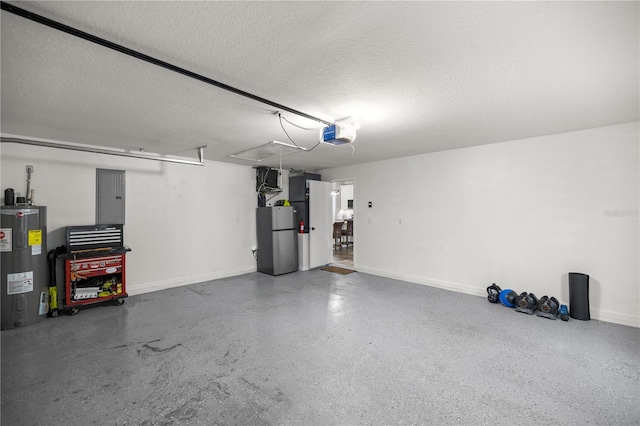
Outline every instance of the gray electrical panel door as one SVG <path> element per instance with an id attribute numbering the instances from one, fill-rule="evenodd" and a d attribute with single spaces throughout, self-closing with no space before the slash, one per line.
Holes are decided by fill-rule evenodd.
<path id="1" fill-rule="evenodd" d="M 96 169 L 96 224 L 125 224 L 125 171 L 120 170 L 102 169 Z"/>

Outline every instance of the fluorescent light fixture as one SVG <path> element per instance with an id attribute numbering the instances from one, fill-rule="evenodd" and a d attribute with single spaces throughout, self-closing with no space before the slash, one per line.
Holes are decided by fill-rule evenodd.
<path id="1" fill-rule="evenodd" d="M 0 133 L 0 142 L 31 145 L 45 147 L 78 151 L 118 156 L 144 159 L 167 162 L 171 162 L 183 164 L 204 166 L 204 149 L 207 145 L 196 148 L 198 160 L 175 157 L 167 157 L 161 154 L 149 153 L 140 149 L 136 149 L 135 151 L 110 148 L 92 145 L 80 144 L 47 139 L 26 137 L 17 135 L 12 135 Z"/>
<path id="2" fill-rule="evenodd" d="M 273 140 L 267 143 L 229 155 L 234 158 L 258 162 L 280 156 L 302 151 L 306 151 L 306 149 L 298 146 Z"/>

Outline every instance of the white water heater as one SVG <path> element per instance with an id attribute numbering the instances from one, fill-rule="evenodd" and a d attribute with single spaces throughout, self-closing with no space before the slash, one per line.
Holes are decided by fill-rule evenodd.
<path id="1" fill-rule="evenodd" d="M 45 318 L 48 310 L 48 279 L 46 235 L 46 207 L 42 206 L 22 205 L 2 206 L 0 212 L 0 234 L 1 284 L 1 329 L 3 330 L 32 324 Z"/>

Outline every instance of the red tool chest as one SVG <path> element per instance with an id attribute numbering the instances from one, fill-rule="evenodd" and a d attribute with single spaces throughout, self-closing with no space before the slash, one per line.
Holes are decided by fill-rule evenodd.
<path id="1" fill-rule="evenodd" d="M 67 245 L 68 251 L 65 257 L 65 309 L 76 313 L 79 306 L 108 301 L 114 301 L 119 305 L 124 304 L 124 298 L 128 297 L 126 290 L 126 253 L 131 250 L 123 244 L 123 234 L 122 225 L 98 225 L 94 226 L 67 227 Z"/>
<path id="2" fill-rule="evenodd" d="M 125 302 L 122 298 L 127 297 L 126 288 L 126 262 L 125 253 L 105 256 L 77 257 L 65 260 L 65 306 L 71 307 L 77 305 L 99 302 L 116 299 L 121 303 Z"/>

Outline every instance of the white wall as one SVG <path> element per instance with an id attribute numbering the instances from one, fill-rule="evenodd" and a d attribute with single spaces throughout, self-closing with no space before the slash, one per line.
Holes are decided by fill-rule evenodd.
<path id="1" fill-rule="evenodd" d="M 340 185 L 340 191 L 341 209 L 344 210 L 348 209 L 348 200 L 352 200 L 354 196 L 354 192 L 353 185 Z"/>
<path id="2" fill-rule="evenodd" d="M 127 255 L 127 289 L 130 295 L 256 271 L 256 262 L 250 250 L 256 247 L 255 210 L 257 203 L 255 188 L 255 170 L 250 167 L 209 161 L 202 167 L 22 145 L 3 143 L 1 147 L 1 189 L 11 187 L 24 195 L 26 188 L 26 164 L 34 165 L 31 188 L 35 189 L 35 204 L 48 206 L 48 250 L 65 244 L 64 227 L 95 224 L 95 168 L 102 168 L 126 170 L 126 211 L 125 242 L 133 251 Z"/>
<path id="3" fill-rule="evenodd" d="M 590 274 L 590 304 L 592 318 L 640 327 L 639 272 L 639 129 L 638 122 L 436 153 L 321 171 L 324 181 L 354 176 L 357 182 L 355 201 L 356 268 L 360 271 L 485 296 L 485 288 L 493 282 L 505 288 L 556 297 L 568 305 L 568 271 Z"/>

